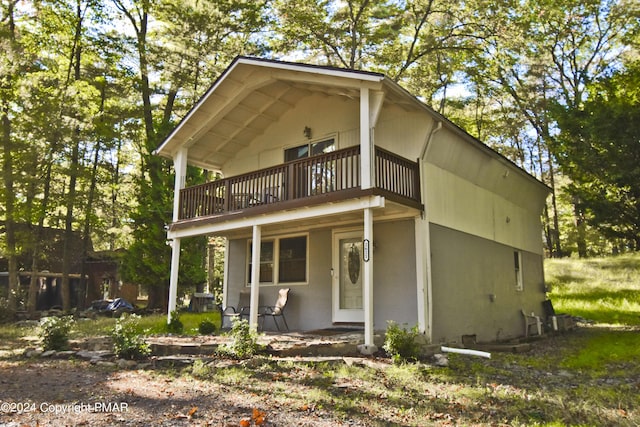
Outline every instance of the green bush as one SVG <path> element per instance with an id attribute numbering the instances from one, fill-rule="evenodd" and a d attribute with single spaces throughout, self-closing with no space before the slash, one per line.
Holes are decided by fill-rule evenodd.
<path id="1" fill-rule="evenodd" d="M 63 317 L 47 317 L 40 320 L 38 336 L 42 341 L 43 350 L 64 350 L 68 349 L 69 339 L 69 334 L 74 323 L 72 316 L 65 316 Z"/>
<path id="2" fill-rule="evenodd" d="M 231 342 L 222 345 L 218 347 L 218 353 L 221 355 L 238 359 L 244 359 L 249 358 L 256 354 L 261 350 L 261 346 L 257 342 L 258 338 L 258 334 L 250 329 L 249 323 L 246 319 L 234 318 L 232 321 L 232 328 L 226 335 L 232 338 Z"/>
<path id="3" fill-rule="evenodd" d="M 13 319 L 13 314 L 12 310 L 9 309 L 9 304 L 8 299 L 4 297 L 0 297 L 0 323 L 10 322 L 9 321 Z"/>
<path id="4" fill-rule="evenodd" d="M 167 325 L 167 330 L 169 333 L 178 334 L 182 334 L 183 330 L 184 330 L 184 326 L 177 311 L 173 311 L 172 313 L 171 311 L 171 320 Z"/>
<path id="5" fill-rule="evenodd" d="M 114 342 L 114 352 L 117 357 L 128 359 L 139 359 L 148 356 L 151 352 L 149 345 L 145 342 L 140 333 L 140 329 L 139 324 L 140 316 L 133 314 L 124 313 L 121 317 L 117 319 L 111 334 Z"/>
<path id="6" fill-rule="evenodd" d="M 417 325 L 410 329 L 403 328 L 393 321 L 389 321 L 388 324 L 383 348 L 396 364 L 406 362 L 415 361 L 419 358 L 420 352 L 420 346 L 416 339 L 420 334 Z"/>
<path id="7" fill-rule="evenodd" d="M 199 325 L 198 330 L 201 335 L 208 335 L 213 334 L 216 332 L 217 328 L 215 324 L 211 321 L 207 319 L 201 321 Z"/>
<path id="8" fill-rule="evenodd" d="M 202 359 L 196 359 L 192 365 L 191 370 L 191 375 L 195 378 L 204 380 L 210 378 L 212 370 Z"/>

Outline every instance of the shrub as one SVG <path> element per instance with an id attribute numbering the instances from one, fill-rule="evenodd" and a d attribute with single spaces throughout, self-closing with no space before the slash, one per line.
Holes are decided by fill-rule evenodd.
<path id="1" fill-rule="evenodd" d="M 410 329 L 403 328 L 393 321 L 389 321 L 388 324 L 383 348 L 392 359 L 394 363 L 398 364 L 404 362 L 417 360 L 420 354 L 420 346 L 416 340 L 420 334 L 417 325 Z"/>
<path id="2" fill-rule="evenodd" d="M 169 323 L 167 323 L 167 331 L 170 333 L 176 334 L 180 334 L 184 331 L 184 326 L 177 311 L 173 311 L 172 313 L 171 311 L 171 319 Z"/>
<path id="3" fill-rule="evenodd" d="M 149 346 L 144 340 L 140 334 L 139 320 L 140 316 L 133 314 L 124 313 L 121 317 L 117 319 L 111 334 L 114 342 L 114 352 L 117 357 L 128 359 L 139 359 L 147 356 L 152 352 Z"/>
<path id="4" fill-rule="evenodd" d="M 216 325 L 211 321 L 206 319 L 202 321 L 201 321 L 199 325 L 198 330 L 201 335 L 209 335 L 215 333 L 217 329 Z"/>
<path id="5" fill-rule="evenodd" d="M 62 317 L 47 317 L 40 320 L 38 336 L 42 341 L 43 350 L 65 350 L 68 348 L 69 340 L 69 334 L 74 322 L 73 318 L 70 316 L 66 316 Z"/>
<path id="6" fill-rule="evenodd" d="M 201 379 L 207 379 L 211 377 L 211 369 L 202 359 L 198 359 L 194 361 L 194 362 L 191 368 L 191 374 L 194 378 Z"/>
<path id="7" fill-rule="evenodd" d="M 12 320 L 13 316 L 13 312 L 9 308 L 9 303 L 7 298 L 1 297 L 0 298 L 0 323 L 8 322 L 8 321 Z"/>
<path id="8" fill-rule="evenodd" d="M 250 329 L 247 319 L 235 318 L 232 321 L 232 328 L 226 335 L 232 338 L 231 342 L 222 345 L 218 347 L 218 352 L 219 354 L 237 359 L 244 359 L 249 358 L 258 353 L 261 349 L 260 345 L 257 342 L 258 338 L 258 334 Z"/>

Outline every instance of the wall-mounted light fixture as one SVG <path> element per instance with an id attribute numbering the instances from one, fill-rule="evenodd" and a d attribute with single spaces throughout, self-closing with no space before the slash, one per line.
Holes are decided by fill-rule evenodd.
<path id="1" fill-rule="evenodd" d="M 303 131 L 303 134 L 306 138 L 311 139 L 311 128 L 310 128 L 307 126 L 306 125 Z"/>

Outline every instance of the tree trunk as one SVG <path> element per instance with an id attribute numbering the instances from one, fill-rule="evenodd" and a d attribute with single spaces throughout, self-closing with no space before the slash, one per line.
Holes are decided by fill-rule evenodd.
<path id="1" fill-rule="evenodd" d="M 94 153 L 90 185 L 87 203 L 85 213 L 85 218 L 83 232 L 83 238 L 82 255 L 80 277 L 80 290 L 82 290 L 81 298 L 78 302 L 78 307 L 83 309 L 86 308 L 86 297 L 88 293 L 87 288 L 88 284 L 85 276 L 86 272 L 86 261 L 91 243 L 91 221 L 94 201 L 97 184 L 97 173 L 101 148 L 100 136 L 95 141 Z M 106 94 L 106 89 L 104 85 L 101 88 L 101 99 L 99 111 L 100 116 L 103 117 Z"/>
<path id="2" fill-rule="evenodd" d="M 80 136 L 80 128 L 76 127 L 74 131 L 72 153 L 69 172 L 70 178 L 68 191 L 66 199 L 66 206 L 63 263 L 62 272 L 61 291 L 63 306 L 63 310 L 67 311 L 71 309 L 71 293 L 69 276 L 71 268 L 71 253 L 73 237 L 73 220 L 74 208 L 76 201 L 76 186 L 79 166 Z M 73 64 L 74 76 L 74 80 L 80 80 L 81 74 L 80 62 L 81 56 L 81 52 L 80 41 L 82 33 L 83 17 L 81 6 L 81 0 L 78 0 L 76 9 L 77 15 L 77 22 L 74 37 L 74 42 L 70 58 L 70 64 Z"/>
<path id="3" fill-rule="evenodd" d="M 118 135 L 118 139 L 116 153 L 116 161 L 111 181 L 111 227 L 115 229 L 120 224 L 117 210 L 118 194 L 118 188 L 120 184 L 120 179 L 119 175 L 120 171 L 120 159 L 122 147 L 122 140 L 121 135 Z M 116 243 L 115 241 L 115 237 L 111 236 L 109 242 L 109 248 L 111 251 L 115 250 Z"/>
<path id="4" fill-rule="evenodd" d="M 17 295 L 19 287 L 16 246 L 15 223 L 14 213 L 15 209 L 15 199 L 13 175 L 13 160 L 11 130 L 11 122 L 9 116 L 9 107 L 6 100 L 3 100 L 2 110 L 3 146 L 4 150 L 3 155 L 3 178 L 5 189 L 5 233 L 8 261 L 9 286 L 8 291 L 8 306 L 9 314 L 11 314 L 17 309 Z"/>
<path id="5" fill-rule="evenodd" d="M 586 239 L 586 224 L 584 218 L 584 213 L 583 209 L 579 200 L 574 200 L 574 219 L 575 225 L 577 232 L 577 246 L 579 258 L 584 258 L 588 257 Z"/>
<path id="6" fill-rule="evenodd" d="M 3 94 L 2 99 L 1 112 L 3 155 L 3 181 L 5 188 L 5 198 L 4 202 L 5 206 L 5 229 L 6 249 L 8 260 L 8 309 L 10 314 L 16 310 L 17 306 L 17 294 L 19 289 L 18 268 L 16 248 L 15 211 L 15 200 L 14 184 L 12 126 L 9 113 L 10 109 L 9 104 L 8 97 Z M 15 23 L 13 17 L 14 7 L 16 3 L 9 3 L 7 6 L 7 15 L 5 18 L 8 23 L 9 37 L 12 50 L 16 46 L 15 29 Z M 14 88 L 12 86 L 14 71 L 9 67 L 8 75 L 4 76 L 2 80 L 6 85 L 1 88 L 3 91 L 12 92 Z"/>
<path id="7" fill-rule="evenodd" d="M 563 256 L 563 254 L 560 239 L 559 222 L 557 204 L 556 196 L 555 179 L 555 169 L 554 169 L 552 156 L 550 151 L 548 151 L 548 156 L 549 174 L 550 180 L 549 185 L 551 188 L 552 203 L 553 231 L 553 242 L 552 257 L 558 258 Z"/>
<path id="8" fill-rule="evenodd" d="M 35 273 L 39 271 L 39 259 L 44 228 L 44 223 L 47 213 L 51 190 L 51 180 L 54 154 L 57 149 L 59 136 L 55 136 L 47 155 L 45 170 L 43 195 L 40 205 L 40 209 L 38 213 L 38 224 L 34 234 L 35 238 L 31 256 L 32 260 L 31 271 Z M 29 313 L 33 314 L 37 308 L 37 299 L 39 290 L 38 277 L 34 273 L 30 278 L 27 306 Z"/>
<path id="9" fill-rule="evenodd" d="M 69 275 L 71 271 L 71 254 L 73 238 L 73 214 L 76 197 L 76 185 L 78 172 L 79 158 L 79 138 L 76 138 L 72 151 L 70 170 L 70 176 L 69 187 L 66 200 L 66 208 L 64 242 L 64 248 L 62 272 L 61 290 L 63 310 L 67 311 L 71 309 L 71 297 L 70 280 Z"/>
<path id="10" fill-rule="evenodd" d="M 150 286 L 148 290 L 148 301 L 147 308 L 152 309 L 160 309 L 166 312 L 168 305 L 168 294 L 169 288 L 165 285 L 158 285 L 154 286 Z"/>

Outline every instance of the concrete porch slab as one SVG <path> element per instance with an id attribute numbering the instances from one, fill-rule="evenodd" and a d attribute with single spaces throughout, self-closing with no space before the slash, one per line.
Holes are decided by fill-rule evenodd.
<path id="1" fill-rule="evenodd" d="M 264 332 L 259 334 L 258 343 L 266 347 L 269 352 L 280 357 L 311 356 L 336 356 L 359 355 L 357 346 L 364 342 L 363 333 L 358 331 L 347 331 L 337 330 L 333 333 L 329 330 L 301 332 Z M 213 355 L 219 345 L 229 342 L 230 338 L 223 335 L 213 336 L 153 336 L 146 339 L 147 343 L 151 346 L 153 354 L 159 356 L 182 355 Z M 375 334 L 374 341 L 379 347 L 383 346 L 384 334 Z"/>

